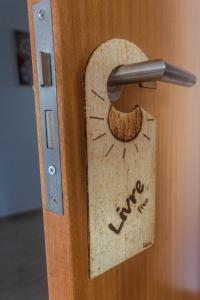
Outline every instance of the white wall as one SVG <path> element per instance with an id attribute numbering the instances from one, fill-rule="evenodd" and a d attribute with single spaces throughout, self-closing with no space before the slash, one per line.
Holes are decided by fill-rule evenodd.
<path id="1" fill-rule="evenodd" d="M 18 75 L 16 59 L 14 30 L 28 30 L 26 0 L 0 0 L 0 217 L 41 207 L 40 185 L 36 135 L 35 114 L 34 107 L 33 92 L 31 87 L 20 86 L 18 82 Z"/>

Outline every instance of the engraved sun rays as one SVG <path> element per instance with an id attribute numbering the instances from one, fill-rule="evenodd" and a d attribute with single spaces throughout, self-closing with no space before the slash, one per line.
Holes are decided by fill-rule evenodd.
<path id="1" fill-rule="evenodd" d="M 105 103 L 105 98 L 94 90 L 92 88 L 91 92 L 93 93 L 95 99 Z M 93 120 L 100 121 L 105 121 L 105 119 L 107 123 L 107 117 L 95 115 L 90 115 L 89 118 Z M 116 144 L 111 144 L 105 152 L 104 155 L 105 159 L 106 158 L 111 154 Z M 105 132 L 101 132 L 103 133 L 100 133 L 96 136 L 93 137 L 93 142 L 97 141 L 102 138 L 106 138 L 104 137 L 108 134 Z M 124 146 L 122 154 L 122 159 L 125 159 L 127 151 L 127 148 Z M 151 139 L 146 133 L 142 133 L 142 134 L 146 141 L 150 142 L 151 140 Z M 139 153 L 139 149 L 137 143 L 134 143 L 136 153 L 138 154 Z M 152 122 L 154 122 L 154 119 L 152 118 L 147 118 L 145 121 L 149 123 Z M 124 145 L 127 143 L 123 141 L 122 141 Z M 108 127 L 108 124 L 107 125 Z"/>

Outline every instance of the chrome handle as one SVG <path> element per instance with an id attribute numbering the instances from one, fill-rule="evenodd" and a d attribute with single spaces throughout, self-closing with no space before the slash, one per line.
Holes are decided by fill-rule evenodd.
<path id="1" fill-rule="evenodd" d="M 191 87 L 196 83 L 197 79 L 195 75 L 185 70 L 179 68 L 165 61 L 161 60 L 153 60 L 147 61 L 126 65 L 122 65 L 114 69 L 111 73 L 108 79 L 108 91 L 113 92 L 117 86 L 127 84 L 137 83 L 141 84 L 144 82 L 148 82 L 157 81 L 157 80 L 184 86 Z"/>

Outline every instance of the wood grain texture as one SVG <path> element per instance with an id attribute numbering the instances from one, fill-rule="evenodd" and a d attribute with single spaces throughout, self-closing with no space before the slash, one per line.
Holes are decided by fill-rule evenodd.
<path id="1" fill-rule="evenodd" d="M 129 112 L 122 112 L 118 110 L 112 105 L 111 104 L 110 109 L 108 115 L 108 127 L 109 127 L 112 134 L 115 138 L 122 142 L 129 142 L 137 138 L 137 137 L 141 130 L 142 126 L 143 117 L 141 109 L 139 105 L 137 105 Z"/>
<path id="2" fill-rule="evenodd" d="M 93 49 L 106 40 L 113 38 L 124 38 L 134 42 L 151 58 L 163 58 L 192 71 L 200 77 L 200 39 L 197 33 L 200 20 L 199 0 L 121 0 L 115 1 L 97 0 L 52 0 L 56 67 L 57 73 L 58 104 L 64 198 L 65 217 L 58 217 L 46 211 L 44 202 L 44 215 L 50 300 L 114 300 L 170 300 L 200 300 L 200 239 L 199 235 L 200 187 L 200 131 L 199 118 L 200 104 L 199 99 L 200 87 L 199 83 L 193 88 L 189 89 L 167 84 L 158 84 L 158 90 L 139 89 L 132 86 L 126 88 L 120 106 L 126 108 L 135 105 L 126 97 L 131 92 L 143 108 L 156 117 L 157 121 L 157 194 L 156 221 L 156 242 L 154 247 L 93 280 L 89 280 L 88 275 L 86 168 L 85 163 L 84 98 L 83 75 L 87 59 Z M 33 60 L 38 134 L 39 142 L 43 199 L 45 199 L 41 139 L 37 90 L 37 77 L 34 59 L 34 42 L 32 37 Z M 31 33 L 33 29 L 31 11 L 33 0 L 29 0 L 29 16 Z"/>
<path id="3" fill-rule="evenodd" d="M 32 14 L 32 5 L 40 1 L 28 1 L 29 24 L 31 39 L 32 58 L 35 101 L 37 130 L 38 136 L 38 143 L 40 166 L 41 186 L 43 207 L 44 227 L 46 253 L 48 280 L 49 298 L 50 300 L 61 299 L 73 299 L 73 286 L 74 288 L 73 277 L 72 258 L 71 256 L 72 252 L 71 248 L 70 229 L 69 210 L 67 176 L 64 174 L 67 174 L 66 166 L 67 153 L 65 150 L 66 143 L 65 138 L 61 133 L 64 126 L 63 121 L 62 110 L 65 97 L 64 97 L 62 89 L 57 89 L 58 103 L 59 101 L 58 110 L 58 114 L 60 130 L 60 135 L 61 169 L 62 175 L 63 196 L 64 210 L 65 214 L 64 217 L 49 212 L 46 208 L 46 193 L 45 188 L 44 165 L 42 157 L 42 134 L 40 126 L 40 110 L 38 88 L 37 68 L 35 58 L 34 30 Z M 57 85 L 59 87 L 60 77 L 58 73 L 57 80 Z"/>
<path id="4" fill-rule="evenodd" d="M 112 69 L 122 64 L 136 63 L 147 59 L 146 55 L 134 44 L 124 39 L 111 39 L 101 44 L 91 55 L 86 69 L 85 80 L 86 114 L 87 152 L 87 183 L 89 207 L 90 274 L 90 278 L 94 278 L 131 257 L 146 249 L 154 244 L 155 212 L 155 155 L 156 121 L 153 117 L 137 105 L 129 112 L 122 112 L 114 107 L 109 100 L 107 90 L 107 81 Z M 131 102 L 132 95 L 128 95 Z"/>

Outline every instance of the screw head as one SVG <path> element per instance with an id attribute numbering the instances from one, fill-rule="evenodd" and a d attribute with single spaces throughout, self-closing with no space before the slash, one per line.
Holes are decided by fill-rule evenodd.
<path id="1" fill-rule="evenodd" d="M 57 202 L 55 197 L 53 196 L 51 196 L 51 201 L 53 204 L 57 204 L 55 203 Z"/>
<path id="2" fill-rule="evenodd" d="M 45 9 L 40 9 L 39 14 L 38 12 L 38 17 L 40 20 L 44 20 L 46 17 L 46 13 Z"/>
<path id="3" fill-rule="evenodd" d="M 48 171 L 50 175 L 55 175 L 56 174 L 56 170 L 55 166 L 51 165 L 48 167 Z"/>

